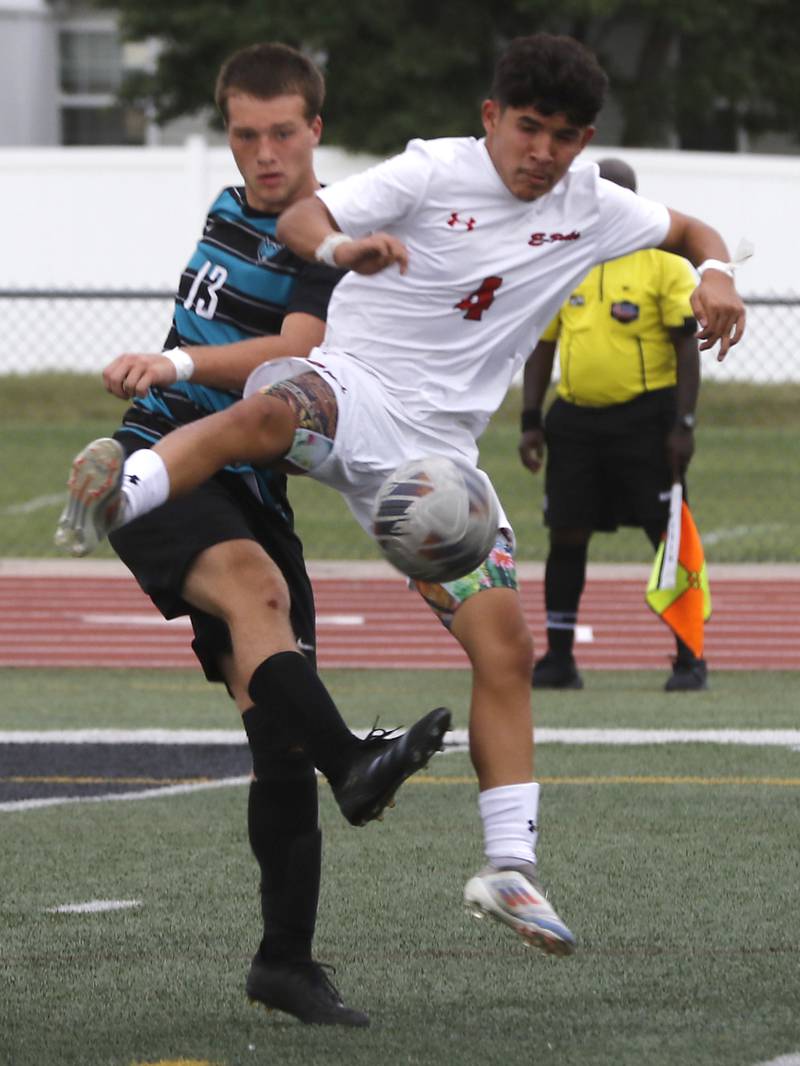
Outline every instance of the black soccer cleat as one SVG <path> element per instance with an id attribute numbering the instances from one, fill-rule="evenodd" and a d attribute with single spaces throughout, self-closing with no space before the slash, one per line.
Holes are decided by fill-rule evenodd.
<path id="1" fill-rule="evenodd" d="M 361 744 L 345 776 L 332 789 L 335 798 L 346 819 L 353 825 L 361 826 L 379 817 L 404 781 L 414 773 L 424 767 L 435 752 L 442 750 L 444 734 L 451 728 L 451 714 L 448 709 L 441 707 L 430 711 L 401 736 L 389 737 L 391 731 L 373 730 Z"/>
<path id="2" fill-rule="evenodd" d="M 532 674 L 532 687 L 538 689 L 550 689 L 579 690 L 583 689 L 583 680 L 577 668 L 574 658 L 571 654 L 559 655 L 548 649 L 546 654 L 536 662 Z"/>
<path id="3" fill-rule="evenodd" d="M 677 657 L 673 662 L 673 670 L 664 686 L 664 690 L 668 692 L 704 691 L 708 689 L 708 673 L 706 661 L 701 658 L 685 658 Z"/>
<path id="4" fill-rule="evenodd" d="M 367 1027 L 370 1023 L 368 1015 L 345 1006 L 340 995 L 322 965 L 314 961 L 278 962 L 265 961 L 258 952 L 253 960 L 246 981 L 246 992 L 250 1001 L 294 1016 L 306 1025 L 339 1025 L 353 1027 Z"/>

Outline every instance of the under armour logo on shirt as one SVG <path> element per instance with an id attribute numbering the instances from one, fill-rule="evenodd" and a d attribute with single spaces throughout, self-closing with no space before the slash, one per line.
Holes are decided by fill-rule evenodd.
<path id="1" fill-rule="evenodd" d="M 472 217 L 468 219 L 461 219 L 458 212 L 453 211 L 447 221 L 447 225 L 451 227 L 459 227 L 463 228 L 468 232 L 473 230 L 476 224 L 476 219 Z"/>

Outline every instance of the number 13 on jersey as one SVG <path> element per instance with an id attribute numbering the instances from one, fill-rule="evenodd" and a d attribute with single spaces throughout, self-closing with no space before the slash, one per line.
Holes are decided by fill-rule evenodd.
<path id="1" fill-rule="evenodd" d="M 228 270 L 207 260 L 197 273 L 183 304 L 185 310 L 193 310 L 199 317 L 210 320 L 214 317 L 218 302 L 218 292 L 226 282 L 228 275 Z M 206 283 L 206 296 L 197 298 L 201 284 Z"/>

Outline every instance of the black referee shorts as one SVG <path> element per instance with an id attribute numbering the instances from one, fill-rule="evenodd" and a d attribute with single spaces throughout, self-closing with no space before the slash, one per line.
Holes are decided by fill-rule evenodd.
<path id="1" fill-rule="evenodd" d="M 287 583 L 291 599 L 291 620 L 295 634 L 311 662 L 315 664 L 315 615 L 312 589 L 305 567 L 302 544 L 285 519 L 261 504 L 240 475 L 223 471 L 187 495 L 169 501 L 111 534 L 109 539 L 115 551 L 134 575 L 143 590 L 167 619 L 188 614 L 194 630 L 193 649 L 209 681 L 224 681 L 219 669 L 219 656 L 232 650 L 229 629 L 223 621 L 191 606 L 182 598 L 184 580 L 193 561 L 201 552 L 217 544 L 236 539 L 248 539 L 257 542 L 277 565 Z M 128 454 L 148 445 L 139 435 L 122 431 L 115 435 Z"/>
<path id="2" fill-rule="evenodd" d="M 627 403 L 598 408 L 582 407 L 557 398 L 548 410 L 544 424 L 547 449 L 544 513 L 545 524 L 553 529 L 584 529 L 612 532 L 621 525 L 639 527 L 660 523 L 666 527 L 672 478 L 666 452 L 666 438 L 675 421 L 676 407 L 675 388 L 668 388 L 645 393 Z"/>

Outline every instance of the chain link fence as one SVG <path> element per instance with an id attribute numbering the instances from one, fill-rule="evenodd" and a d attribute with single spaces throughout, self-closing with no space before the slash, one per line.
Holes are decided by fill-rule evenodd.
<path id="1" fill-rule="evenodd" d="M 160 350 L 171 323 L 174 293 L 170 290 L 52 290 L 0 290 L 0 375 L 37 373 L 45 371 L 98 372 L 116 355 L 125 352 L 151 352 Z M 724 365 L 704 359 L 705 380 L 739 381 L 763 384 L 800 381 L 800 360 L 797 340 L 800 336 L 800 294 L 747 296 L 748 322 L 747 335 Z"/>
<path id="2" fill-rule="evenodd" d="M 91 437 L 110 433 L 118 423 L 119 407 L 102 407 L 106 399 L 97 377 L 109 360 L 122 352 L 156 352 L 163 346 L 172 317 L 173 293 L 167 290 L 88 291 L 0 290 L 0 462 L 0 556 L 53 554 L 51 534 L 63 494 L 63 478 L 69 457 Z M 704 355 L 697 453 L 690 470 L 690 493 L 709 556 L 719 561 L 800 561 L 800 466 L 800 294 L 747 296 L 748 328 L 744 341 L 719 365 L 711 352 Z M 516 422 L 519 404 L 516 398 L 491 426 L 482 445 L 483 462 L 500 490 L 519 535 L 522 558 L 543 558 L 546 545 L 540 517 L 541 482 L 522 481 L 516 458 Z M 324 494 L 326 511 L 318 538 L 305 536 L 310 558 L 369 557 L 372 548 L 343 513 L 340 524 L 331 518 L 339 502 Z M 594 560 L 641 561 L 650 557 L 643 537 L 625 534 L 593 541 Z M 309 511 L 320 512 L 320 494 L 311 487 Z M 298 483 L 292 497 L 302 501 L 308 487 Z M 73 392 L 71 380 L 82 381 L 82 391 Z M 307 520 L 299 515 L 301 534 Z"/>
<path id="3" fill-rule="evenodd" d="M 60 290 L 0 290 L 0 320 L 3 324 L 0 342 L 0 375 L 66 371 L 82 373 L 98 372 L 116 355 L 125 352 L 155 352 L 161 349 L 171 324 L 174 295 L 172 290 Z"/>

